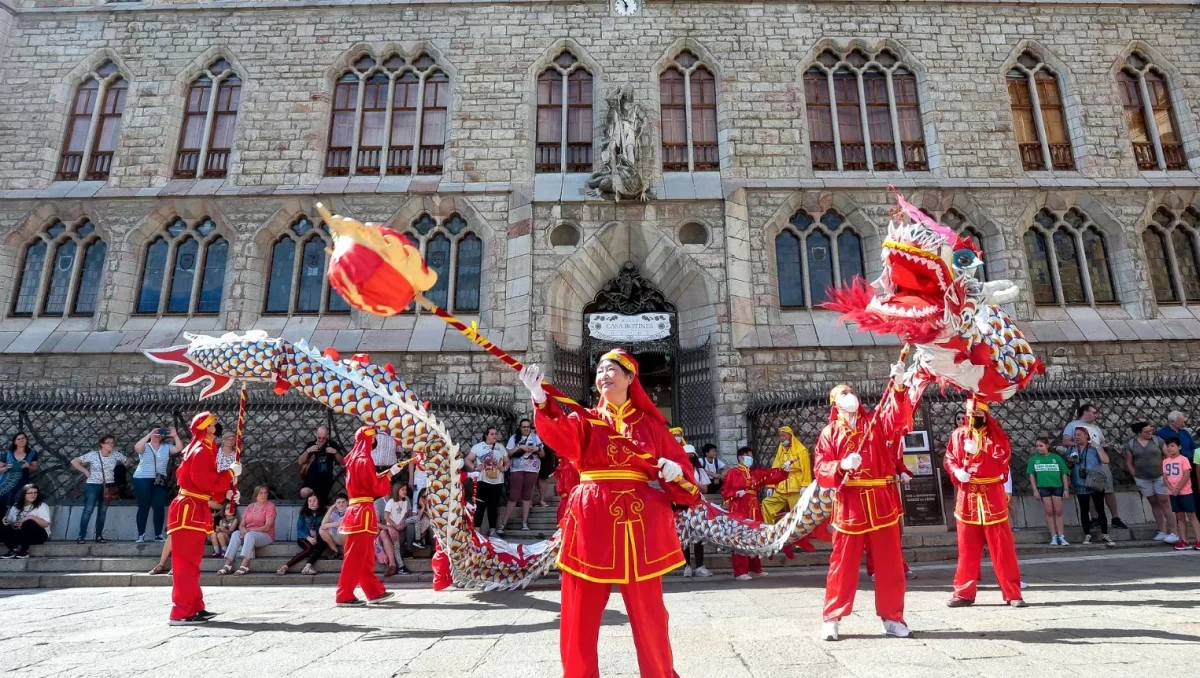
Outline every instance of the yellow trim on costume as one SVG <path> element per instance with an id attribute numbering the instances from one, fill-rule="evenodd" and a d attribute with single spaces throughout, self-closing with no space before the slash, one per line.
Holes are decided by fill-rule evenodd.
<path id="1" fill-rule="evenodd" d="M 1003 523 L 1009 520 L 1009 516 L 1007 514 L 1001 519 L 989 521 L 981 520 L 978 521 L 966 520 L 960 517 L 956 511 L 955 517 L 958 521 L 964 524 L 973 525 L 986 526 Z"/>
<path id="2" fill-rule="evenodd" d="M 182 514 L 180 524 L 173 528 L 167 529 L 167 534 L 182 530 L 198 531 L 206 535 L 212 534 L 214 531 L 211 526 L 211 520 L 204 524 L 209 526 L 204 528 L 188 525 L 188 521 L 191 505 L 184 504 L 181 510 Z M 198 498 L 198 496 L 190 493 L 189 496 Z"/>
<path id="3" fill-rule="evenodd" d="M 339 526 L 338 532 L 343 535 L 349 536 L 350 535 L 363 533 L 378 534 L 378 527 L 371 524 L 378 519 L 373 512 L 367 512 L 363 517 L 363 525 L 362 529 L 347 531 L 343 530 L 341 526 Z M 358 498 L 358 504 L 364 501 L 371 501 L 370 499 Z M 357 500 L 351 500 L 352 504 Z"/>
<path id="4" fill-rule="evenodd" d="M 599 471 L 580 472 L 580 477 L 581 481 L 597 482 L 611 480 L 629 480 L 634 481 L 649 482 L 650 478 L 646 474 L 634 471 L 614 470 L 603 470 Z"/>
<path id="5" fill-rule="evenodd" d="M 637 371 L 636 367 L 630 359 L 614 350 L 615 351 L 610 351 L 601 356 L 600 361 L 609 360 L 618 363 L 628 371 L 636 376 L 637 375 Z"/>
<path id="6" fill-rule="evenodd" d="M 994 484 L 1002 482 L 1002 477 L 996 476 L 997 477 L 974 478 L 974 477 L 970 480 L 968 484 L 976 484 L 981 485 Z"/>
<path id="7" fill-rule="evenodd" d="M 990 407 L 986 402 L 978 401 L 973 401 L 973 408 L 975 411 L 990 412 Z"/>
<path id="8" fill-rule="evenodd" d="M 367 503 L 372 503 L 375 499 L 368 497 L 357 497 L 349 500 L 349 504 L 351 505 Z"/>
<path id="9" fill-rule="evenodd" d="M 181 488 L 179 491 L 179 495 L 182 496 L 189 497 L 206 501 L 211 501 L 211 497 L 208 495 L 204 495 L 190 492 Z"/>
<path id="10" fill-rule="evenodd" d="M 895 483 L 895 479 L 848 479 L 845 484 L 850 487 L 880 487 Z"/>
<path id="11" fill-rule="evenodd" d="M 942 262 L 941 258 L 937 255 L 915 246 L 887 239 L 883 243 L 883 247 L 902 251 L 922 258 Z"/>
<path id="12" fill-rule="evenodd" d="M 831 526 L 838 532 L 849 535 L 855 535 L 864 534 L 893 526 L 900 522 L 902 514 L 888 523 L 880 525 L 874 525 L 863 530 L 857 531 L 853 531 L 845 529 L 835 524 Z"/>

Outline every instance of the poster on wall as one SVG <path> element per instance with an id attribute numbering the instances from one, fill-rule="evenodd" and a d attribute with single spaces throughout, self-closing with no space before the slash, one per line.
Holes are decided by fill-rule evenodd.
<path id="1" fill-rule="evenodd" d="M 586 320 L 589 336 L 596 339 L 607 341 L 632 342 L 650 341 L 664 338 L 670 335 L 672 318 L 670 313 L 645 313 L 633 315 L 624 315 L 613 313 L 594 313 L 587 316 Z"/>
<path id="2" fill-rule="evenodd" d="M 904 438 L 904 455 L 903 460 L 912 478 L 909 483 L 901 488 L 904 507 L 904 525 L 910 527 L 945 527 L 939 478 L 936 467 L 936 460 L 930 449 L 928 431 L 914 431 Z"/>

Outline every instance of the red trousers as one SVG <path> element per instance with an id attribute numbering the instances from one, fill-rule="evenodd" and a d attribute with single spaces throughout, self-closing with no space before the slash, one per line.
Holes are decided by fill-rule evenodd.
<path id="1" fill-rule="evenodd" d="M 599 678 L 597 644 L 602 616 L 613 585 L 597 583 L 563 572 L 560 635 L 560 649 L 564 678 Z M 672 652 L 668 630 L 668 614 L 663 602 L 661 577 L 644 581 L 618 585 L 626 606 L 637 654 L 641 678 L 670 678 L 674 676 Z"/>
<path id="2" fill-rule="evenodd" d="M 852 535 L 834 531 L 823 617 L 825 621 L 838 621 L 852 612 L 859 576 L 859 564 L 862 560 L 864 547 L 874 553 L 876 568 L 875 596 L 877 615 L 885 620 L 904 622 L 904 597 L 906 586 L 901 545 L 901 530 L 898 524 L 861 534 Z"/>
<path id="3" fill-rule="evenodd" d="M 866 571 L 868 577 L 873 576 L 875 572 L 874 564 L 871 550 L 869 546 L 865 549 Z M 906 574 L 911 571 L 902 555 L 903 569 Z"/>
<path id="4" fill-rule="evenodd" d="M 374 550 L 375 535 L 367 532 L 346 535 L 344 558 L 339 578 L 335 599 L 337 603 L 348 602 L 355 599 L 355 587 L 360 585 L 367 600 L 373 600 L 384 594 L 386 588 L 375 573 Z"/>
<path id="5" fill-rule="evenodd" d="M 761 558 L 735 554 L 731 556 L 732 561 L 733 575 L 736 577 L 749 572 L 762 573 Z"/>
<path id="6" fill-rule="evenodd" d="M 1020 584 L 1021 579 L 1010 521 L 1006 521 L 986 526 L 958 522 L 957 528 L 958 544 L 958 562 L 954 582 L 954 598 L 975 601 L 977 587 L 982 571 L 982 550 L 986 540 L 997 579 L 1005 602 L 1022 599 Z"/>
<path id="7" fill-rule="evenodd" d="M 170 619 L 175 620 L 185 619 L 205 609 L 205 605 L 200 584 L 201 564 L 208 535 L 197 530 L 180 529 L 171 533 L 172 600 L 173 604 Z"/>

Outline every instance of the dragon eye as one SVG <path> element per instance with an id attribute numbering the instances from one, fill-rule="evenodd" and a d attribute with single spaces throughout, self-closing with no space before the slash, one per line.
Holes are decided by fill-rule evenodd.
<path id="1" fill-rule="evenodd" d="M 954 252 L 952 256 L 952 263 L 955 268 L 961 270 L 980 265 L 982 263 L 971 249 L 959 249 Z"/>

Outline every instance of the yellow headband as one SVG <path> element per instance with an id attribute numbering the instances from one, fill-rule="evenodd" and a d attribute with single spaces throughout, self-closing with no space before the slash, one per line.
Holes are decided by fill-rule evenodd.
<path id="1" fill-rule="evenodd" d="M 636 375 L 638 370 L 630 359 L 624 355 L 615 351 L 610 351 L 602 356 L 600 361 L 610 360 L 619 364 L 629 372 Z"/>
<path id="2" fill-rule="evenodd" d="M 794 434 L 793 429 L 789 426 L 784 425 L 779 428 L 779 432 L 784 432 L 790 434 Z"/>
<path id="3" fill-rule="evenodd" d="M 216 420 L 216 416 L 210 413 L 207 417 L 196 425 L 197 430 L 205 431 L 214 424 Z"/>
<path id="4" fill-rule="evenodd" d="M 839 384 L 831 390 L 829 398 L 829 404 L 834 404 L 837 397 L 843 393 L 843 392 L 851 390 L 851 386 L 844 384 Z"/>
<path id="5" fill-rule="evenodd" d="M 683 430 L 681 427 L 673 427 L 669 429 L 669 431 L 672 435 L 678 435 L 682 434 Z"/>
<path id="6" fill-rule="evenodd" d="M 990 412 L 990 408 L 987 403 L 980 401 L 971 401 L 973 411 Z"/>

